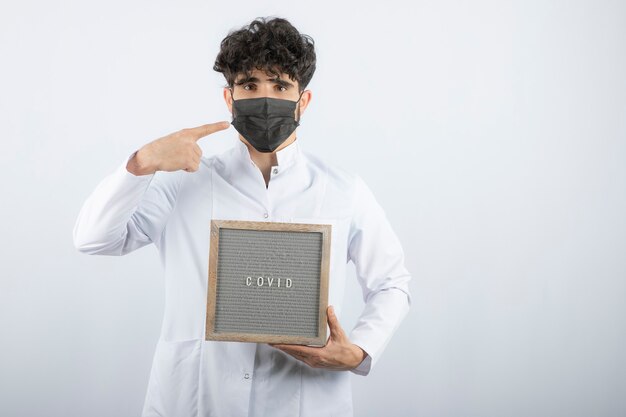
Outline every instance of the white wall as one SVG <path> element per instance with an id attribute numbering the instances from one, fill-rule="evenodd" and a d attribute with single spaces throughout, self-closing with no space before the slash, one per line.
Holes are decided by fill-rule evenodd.
<path id="1" fill-rule="evenodd" d="M 163 278 L 154 245 L 120 258 L 81 255 L 72 245 L 71 232 L 80 206 L 99 181 L 125 156 L 142 144 L 181 128 L 230 118 L 221 96 L 222 77 L 211 68 L 225 33 L 259 16 L 282 15 L 316 40 L 319 67 L 310 86 L 314 96 L 298 131 L 304 148 L 362 175 L 372 188 L 404 245 L 408 268 L 413 274 L 413 308 L 369 377 L 353 377 L 356 416 L 492 417 L 511 416 L 622 416 L 626 414 L 626 166 L 626 3 L 618 1 L 436 1 L 334 2 L 323 5 L 306 2 L 166 2 L 160 1 L 56 2 L 41 1 L 3 2 L 0 8 L 0 106 L 2 221 L 0 254 L 0 416 L 136 416 L 140 413 L 163 310 Z M 234 145 L 237 133 L 231 128 L 200 141 L 205 155 Z M 350 328 L 361 306 L 360 289 L 353 283 L 342 323 Z"/>

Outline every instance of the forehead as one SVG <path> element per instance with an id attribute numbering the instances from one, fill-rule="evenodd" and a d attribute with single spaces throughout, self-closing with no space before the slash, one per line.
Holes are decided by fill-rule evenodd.
<path id="1" fill-rule="evenodd" d="M 250 73 L 250 78 L 254 78 L 262 82 L 269 82 L 277 77 L 276 75 L 268 73 L 264 70 L 262 70 L 255 68 Z M 278 73 L 278 78 L 285 81 L 292 81 L 287 73 L 277 71 Z M 238 81 L 242 80 L 246 78 L 246 73 L 239 73 L 234 80 Z"/>

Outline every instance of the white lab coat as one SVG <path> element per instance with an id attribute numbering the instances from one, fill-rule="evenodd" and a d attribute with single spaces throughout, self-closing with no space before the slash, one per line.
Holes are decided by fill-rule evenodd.
<path id="1" fill-rule="evenodd" d="M 382 209 L 360 176 L 327 164 L 302 149 L 297 140 L 277 153 L 278 165 L 273 167 L 268 187 L 243 142 L 219 155 L 203 156 L 198 172 L 157 172 L 151 175 L 135 176 L 126 170 L 127 157 L 123 158 L 116 170 L 102 180 L 81 208 L 73 230 L 74 245 L 85 254 L 124 255 L 153 242 L 158 249 L 165 276 L 165 308 L 160 337 L 155 351 L 142 415 L 176 417 L 240 417 L 249 416 L 295 417 L 353 416 L 351 374 L 367 375 L 380 357 L 395 330 L 407 313 L 411 302 L 408 284 L 411 277 L 405 267 L 403 250 Z M 266 344 L 204 340 L 207 294 L 210 219 L 321 223 L 332 224 L 329 281 L 329 304 L 334 306 L 340 320 L 348 261 L 354 262 L 365 305 L 355 327 L 348 334 L 350 340 L 368 352 L 366 359 L 353 371 L 335 371 L 310 367 L 287 354 Z"/>

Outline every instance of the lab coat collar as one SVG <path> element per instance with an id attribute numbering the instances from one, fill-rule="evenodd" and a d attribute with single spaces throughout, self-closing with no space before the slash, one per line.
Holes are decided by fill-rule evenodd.
<path id="1" fill-rule="evenodd" d="M 296 163 L 301 160 L 302 151 L 297 138 L 291 144 L 275 152 L 276 154 L 278 166 L 282 169 L 284 169 Z M 238 138 L 237 143 L 240 157 L 252 166 L 256 166 L 252 160 L 250 153 L 246 144 Z"/>

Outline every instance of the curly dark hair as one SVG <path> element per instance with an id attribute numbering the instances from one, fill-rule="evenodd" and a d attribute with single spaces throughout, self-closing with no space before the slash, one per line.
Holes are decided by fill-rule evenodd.
<path id="1" fill-rule="evenodd" d="M 269 19 L 260 17 L 238 30 L 230 32 L 221 42 L 221 49 L 217 56 L 213 69 L 223 74 L 227 82 L 227 87 L 232 88 L 238 74 L 244 74 L 247 78 L 255 68 L 278 77 L 280 72 L 285 73 L 293 80 L 298 81 L 299 93 L 303 91 L 310 81 L 316 68 L 316 57 L 313 40 L 310 36 L 300 33 L 290 22 L 283 18 L 275 17 Z"/>

